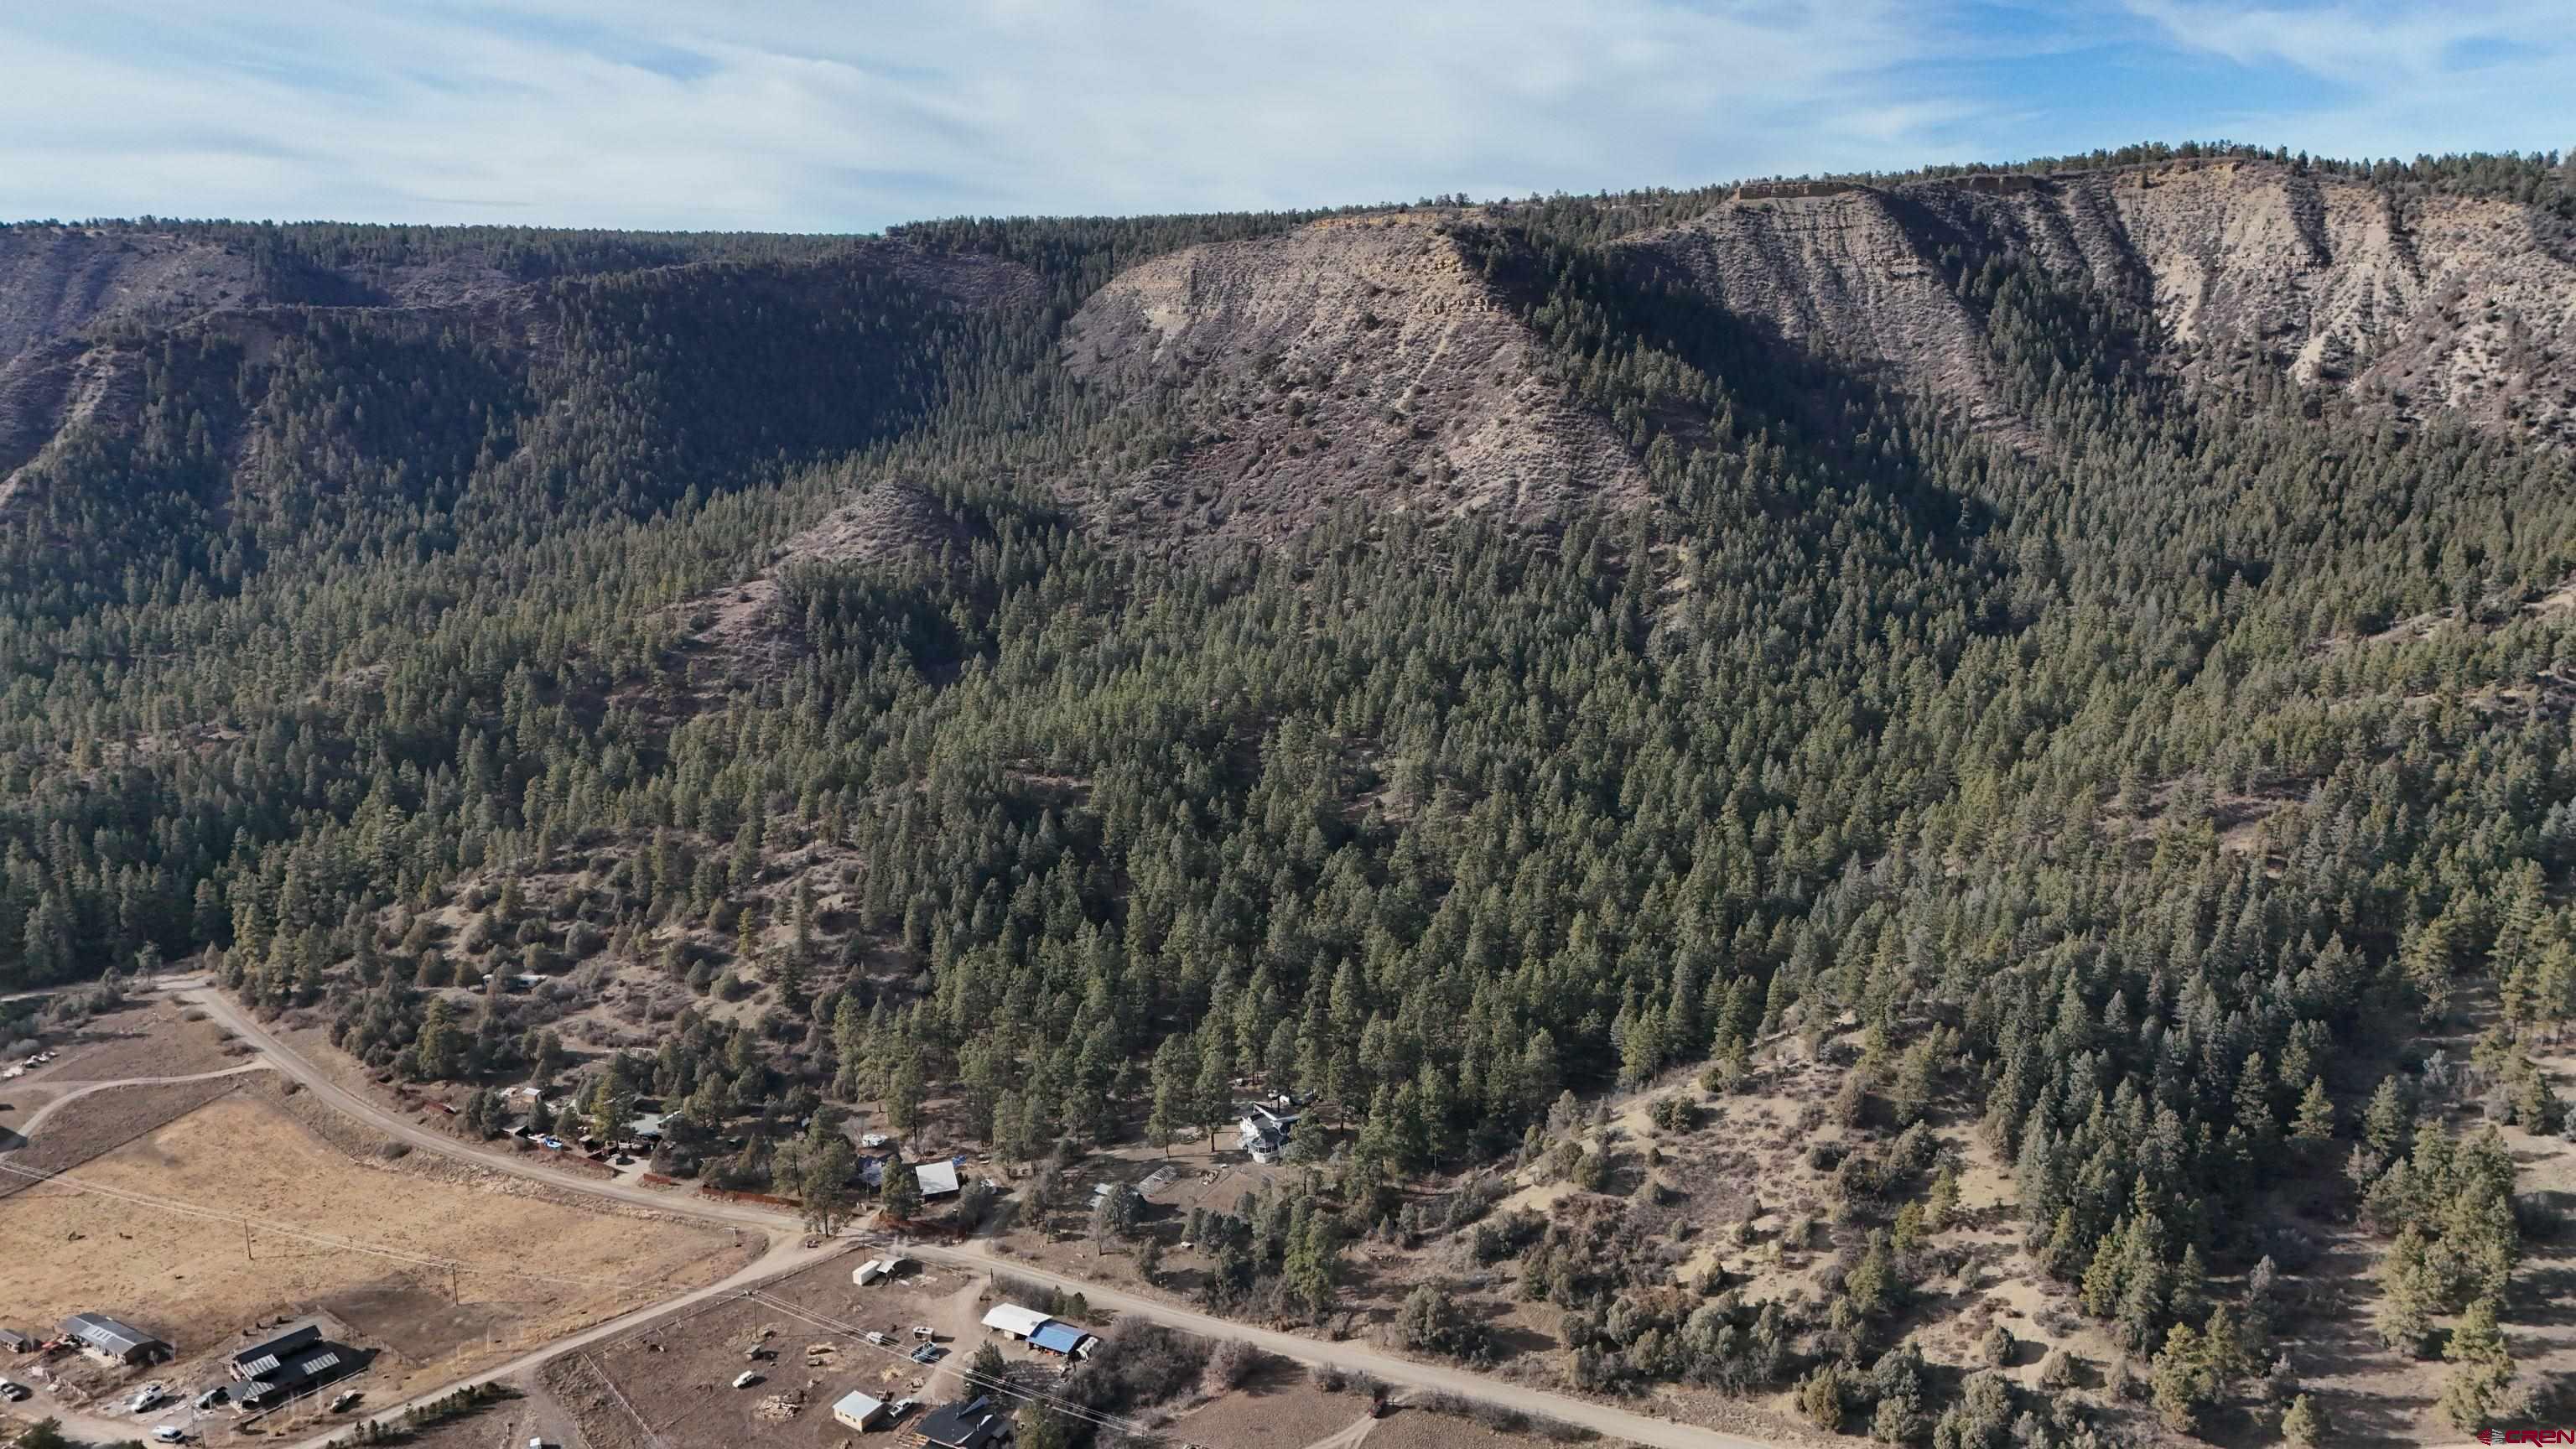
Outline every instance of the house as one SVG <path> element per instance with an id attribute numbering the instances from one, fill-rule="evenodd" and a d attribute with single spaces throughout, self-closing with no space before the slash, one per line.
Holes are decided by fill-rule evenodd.
<path id="1" fill-rule="evenodd" d="M 319 1342 L 322 1334 L 317 1323 L 306 1322 L 235 1353 L 227 1361 L 227 1370 L 235 1380 L 260 1379 L 276 1371 L 286 1359 Z"/>
<path id="2" fill-rule="evenodd" d="M 989 1310 L 982 1320 L 983 1326 L 1017 1340 L 1027 1340 L 1052 1320 L 1047 1315 L 1019 1305 L 1003 1303 Z"/>
<path id="3" fill-rule="evenodd" d="M 269 1360 L 265 1374 L 246 1379 L 234 1392 L 235 1401 L 246 1408 L 261 1408 L 310 1392 L 353 1372 L 362 1366 L 357 1354 L 323 1342 L 299 1351 L 294 1357 Z"/>
<path id="4" fill-rule="evenodd" d="M 852 1391 L 835 1402 L 832 1411 L 835 1420 L 848 1428 L 859 1431 L 869 1431 L 885 1421 L 887 1407 L 884 1402 L 859 1391 Z"/>
<path id="5" fill-rule="evenodd" d="M 938 1162 L 921 1164 L 915 1171 L 921 1195 L 926 1200 L 952 1195 L 961 1191 L 956 1161 L 944 1160 Z"/>
<path id="6" fill-rule="evenodd" d="M 12 1330 L 0 1329 L 0 1351 L 23 1353 L 31 1351 L 36 1347 L 36 1341 L 28 1335 Z"/>
<path id="7" fill-rule="evenodd" d="M 1279 1112 L 1256 1102 L 1243 1107 L 1237 1124 L 1243 1146 L 1256 1162 L 1268 1163 L 1280 1160 L 1299 1117 Z"/>
<path id="8" fill-rule="evenodd" d="M 924 1418 L 915 1430 L 920 1444 L 935 1449 L 988 1449 L 1009 1439 L 1014 1431 L 1011 1421 L 988 1396 L 979 1396 L 975 1399 L 944 1406 Z"/>
<path id="9" fill-rule="evenodd" d="M 171 1345 L 122 1322 L 99 1314 L 81 1312 L 62 1323 L 62 1336 L 76 1341 L 89 1351 L 117 1362 L 132 1364 L 160 1362 L 176 1355 Z"/>
<path id="10" fill-rule="evenodd" d="M 1050 1319 L 1030 1335 L 1028 1341 L 1034 1349 L 1066 1358 L 1087 1358 L 1098 1341 L 1096 1337 L 1072 1325 Z"/>

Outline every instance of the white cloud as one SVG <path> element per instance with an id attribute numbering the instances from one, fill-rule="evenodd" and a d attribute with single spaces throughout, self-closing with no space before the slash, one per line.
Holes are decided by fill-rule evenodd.
<path id="1" fill-rule="evenodd" d="M 1426 195 L 1693 184 L 1744 175 L 1866 168 L 2093 143 L 1977 68 L 2098 42 L 2105 26 L 2141 23 L 2091 0 L 2072 10 L 1980 0 L 1322 0 L 1191 4 L 1176 0 L 782 0 L 746 7 L 677 0 L 500 0 L 493 4 L 234 0 L 220 8 L 89 0 L 0 11 L 0 215 L 169 214 L 841 230 L 959 212 L 1153 211 L 1307 206 Z M 2135 0 L 2170 40 L 2251 66 L 2332 62 L 2337 73 L 2373 75 L 2389 42 L 2351 38 L 2357 19 L 2195 8 L 2200 0 Z M 2171 136 L 2213 134 L 2197 117 L 2176 116 Z M 2431 33 L 2423 0 L 2407 33 Z"/>
<path id="2" fill-rule="evenodd" d="M 2218 0 L 2127 0 L 2133 12 L 2154 23 L 2169 42 L 2250 68 L 2278 68 L 2315 77 L 2332 87 L 2333 99 L 2294 109 L 2253 94 L 2233 118 L 2232 133 L 2338 156 L 2376 156 L 2490 149 L 2563 149 L 2576 142 L 2576 47 L 2565 0 L 2335 0 L 2324 4 L 2247 6 Z"/>

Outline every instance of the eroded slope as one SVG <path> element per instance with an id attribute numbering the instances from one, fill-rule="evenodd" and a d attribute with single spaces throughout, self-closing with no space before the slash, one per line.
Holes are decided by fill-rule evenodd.
<path id="1" fill-rule="evenodd" d="M 1064 352 L 1075 373 L 1114 393 L 1122 412 L 1150 430 L 1145 456 L 1116 461 L 1075 500 L 1100 522 L 1153 533 L 1251 539 L 1291 535 L 1338 506 L 1361 504 L 1442 516 L 1482 512 L 1537 523 L 1579 506 L 1627 507 L 1643 499 L 1643 478 L 1624 442 L 1603 419 L 1567 405 L 1539 374 L 1537 344 L 1516 308 L 1464 256 L 1448 227 L 1467 223 L 1418 214 L 1330 220 L 1278 237 L 1189 248 L 1127 270 L 1094 296 L 1068 326 Z"/>

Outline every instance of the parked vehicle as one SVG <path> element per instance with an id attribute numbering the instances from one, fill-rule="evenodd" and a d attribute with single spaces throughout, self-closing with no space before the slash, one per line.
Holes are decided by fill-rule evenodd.
<path id="1" fill-rule="evenodd" d="M 929 1325 L 915 1325 L 911 1331 L 915 1339 L 927 1342 L 935 1342 L 937 1338 L 936 1331 Z"/>
<path id="2" fill-rule="evenodd" d="M 167 1395 L 164 1387 L 159 1381 L 144 1384 L 135 1394 L 129 1404 L 130 1412 L 140 1414 L 148 1411 L 166 1400 Z"/>
<path id="3" fill-rule="evenodd" d="M 353 1389 L 343 1391 L 332 1400 L 327 1411 L 333 1413 L 343 1412 L 355 1404 L 361 1398 L 361 1391 Z"/>
<path id="4" fill-rule="evenodd" d="M 872 1345 L 880 1347 L 888 1347 L 892 1345 L 892 1340 L 887 1334 L 877 1331 L 869 1331 L 864 1334 L 865 1340 Z"/>
<path id="5" fill-rule="evenodd" d="M 934 1363 L 943 1356 L 945 1351 L 935 1344 L 924 1343 L 913 1350 L 910 1355 L 912 1361 L 922 1364 Z"/>
<path id="6" fill-rule="evenodd" d="M 909 1398 L 896 1399 L 887 1408 L 889 1422 L 900 1421 L 917 1407 L 917 1401 Z"/>
<path id="7" fill-rule="evenodd" d="M 20 1402 L 30 1397 L 31 1391 L 24 1386 L 8 1380 L 0 1380 L 0 1402 Z"/>
<path id="8" fill-rule="evenodd" d="M 154 1441 L 164 1444 L 176 1444 L 184 1442 L 188 1436 L 185 1429 L 176 1424 L 164 1424 L 156 1428 L 153 1432 Z"/>
<path id="9" fill-rule="evenodd" d="M 194 1401 L 194 1407 L 201 1411 L 212 1409 L 228 1401 L 229 1394 L 227 1386 L 219 1385 L 207 1389 L 198 1395 Z"/>
<path id="10" fill-rule="evenodd" d="M 739 1375 L 732 1382 L 732 1387 L 737 1390 L 745 1389 L 761 1381 L 762 1376 L 756 1372 L 746 1371 Z"/>

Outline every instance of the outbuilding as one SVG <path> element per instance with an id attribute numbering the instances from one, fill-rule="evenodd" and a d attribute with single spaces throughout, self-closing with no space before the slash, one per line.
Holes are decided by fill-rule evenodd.
<path id="1" fill-rule="evenodd" d="M 82 1313 L 65 1320 L 62 1326 L 63 1336 L 79 1342 L 89 1351 L 118 1362 L 133 1364 L 159 1362 L 175 1356 L 171 1345 L 121 1321 L 94 1313 Z"/>
<path id="2" fill-rule="evenodd" d="M 1097 1341 L 1096 1337 L 1072 1325 L 1050 1319 L 1040 1326 L 1028 1339 L 1034 1349 L 1068 1358 L 1087 1358 Z"/>
<path id="3" fill-rule="evenodd" d="M 23 1353 L 31 1351 L 36 1345 L 36 1341 L 28 1335 L 12 1330 L 0 1329 L 0 1351 Z"/>
<path id="4" fill-rule="evenodd" d="M 1003 1303 L 989 1310 L 982 1320 L 983 1326 L 1017 1340 L 1028 1340 L 1052 1320 L 1047 1315 L 1019 1305 Z"/>
<path id="5" fill-rule="evenodd" d="M 853 1430 L 866 1431 L 877 1427 L 886 1420 L 886 1403 L 859 1391 L 852 1391 L 835 1402 L 832 1412 L 836 1421 Z"/>
<path id="6" fill-rule="evenodd" d="M 926 1200 L 957 1194 L 960 1190 L 960 1182 L 956 1163 L 952 1159 L 920 1164 L 915 1170 L 921 1196 Z"/>

